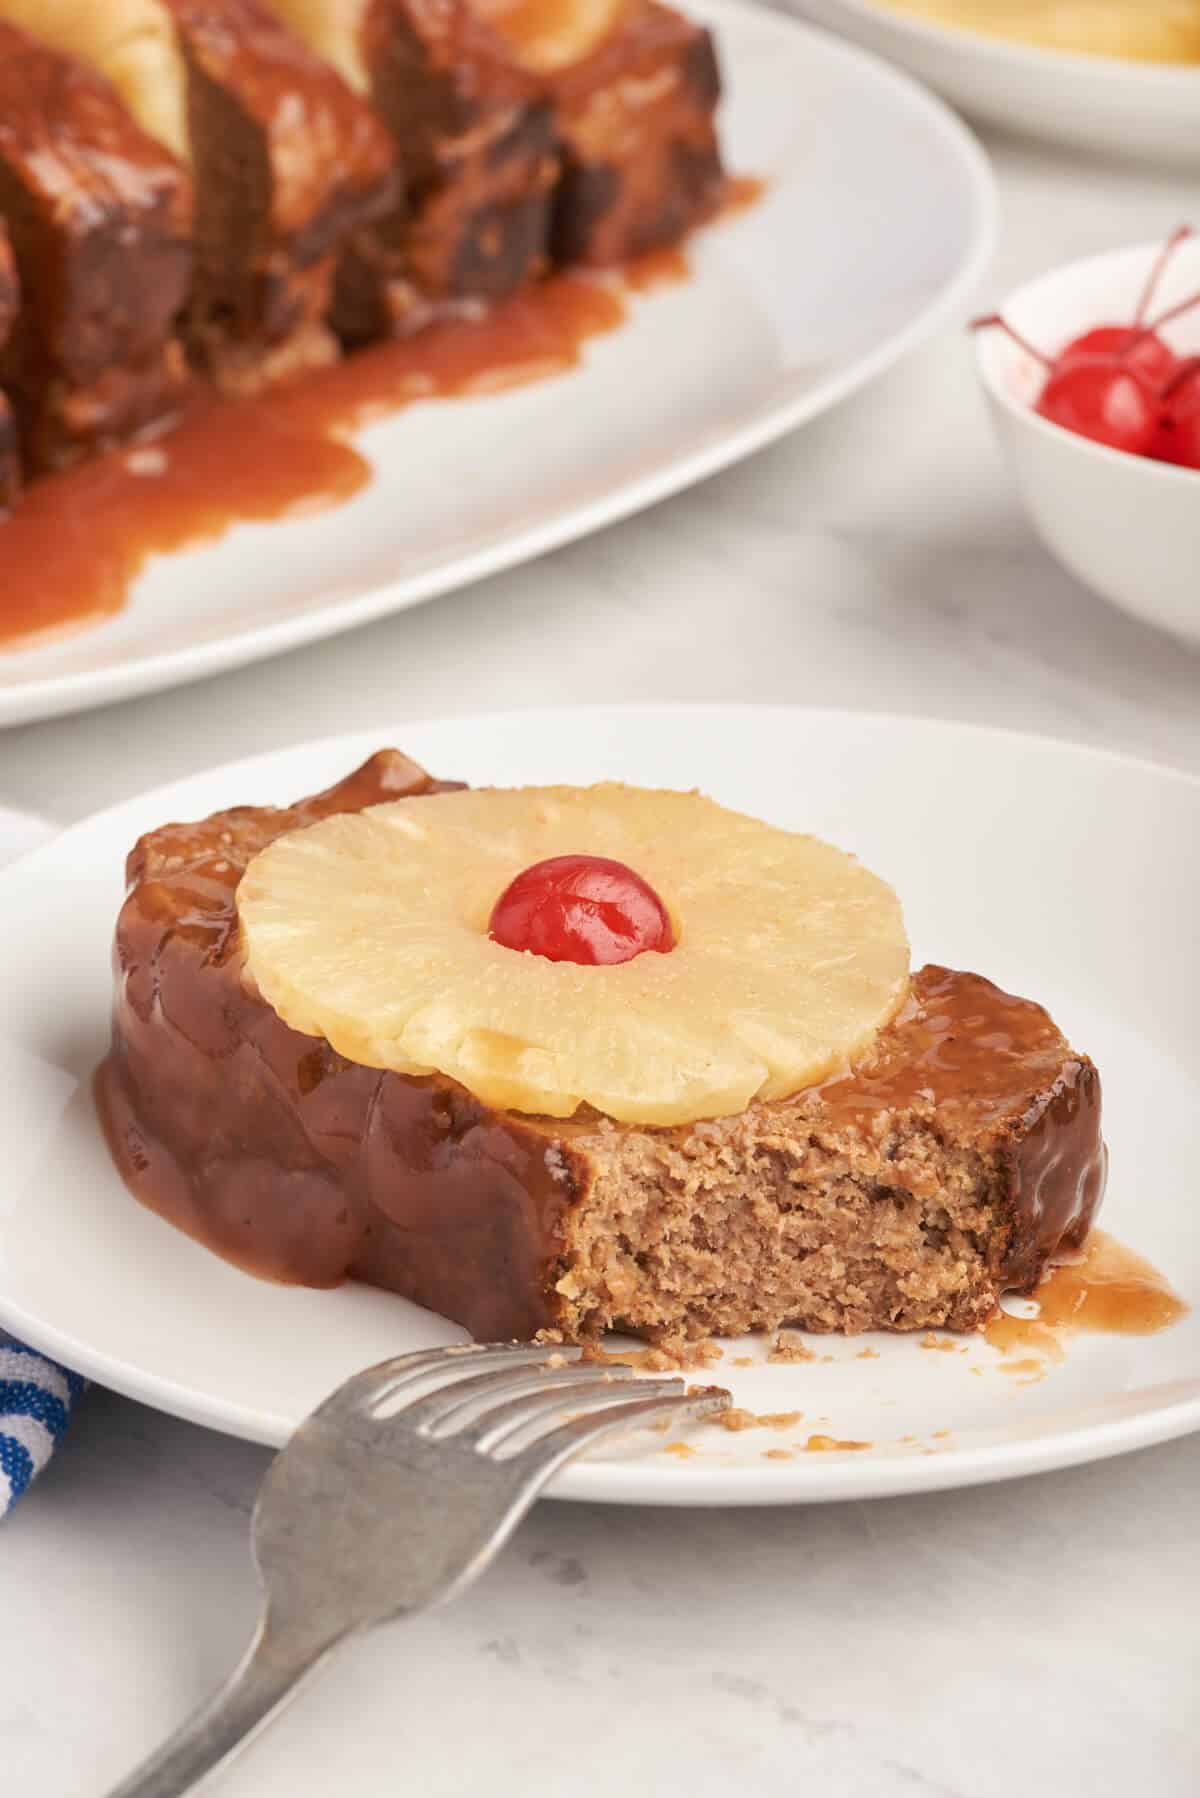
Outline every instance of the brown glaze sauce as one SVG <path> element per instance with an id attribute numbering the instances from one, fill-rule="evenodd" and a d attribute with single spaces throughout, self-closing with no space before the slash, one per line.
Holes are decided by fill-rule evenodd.
<path id="1" fill-rule="evenodd" d="M 723 216 L 746 210 L 758 202 L 766 191 L 767 183 L 764 178 L 752 175 L 728 176 L 726 181 L 724 197 L 720 210 Z"/>
<path id="2" fill-rule="evenodd" d="M 985 1340 L 1004 1355 L 1036 1353 L 1053 1362 L 1060 1363 L 1065 1359 L 1065 1352 L 1056 1332 L 1038 1318 L 1022 1318 L 1001 1311 L 987 1325 L 984 1332 Z"/>
<path id="3" fill-rule="evenodd" d="M 1037 1383 L 1046 1376 L 1047 1362 L 1035 1357 L 1028 1357 L 1013 1361 L 1005 1360 L 1001 1365 L 999 1371 L 1004 1375 L 1016 1377 L 1018 1385 L 1027 1385 Z"/>
<path id="4" fill-rule="evenodd" d="M 646 253 L 624 266 L 623 275 L 626 286 L 633 291 L 642 292 L 683 281 L 690 275 L 690 265 L 684 250 L 677 245 L 669 245 Z"/>
<path id="5" fill-rule="evenodd" d="M 626 310 L 620 292 L 611 285 L 565 274 L 518 294 L 484 319 L 436 324 L 416 338 L 371 349 L 250 400 L 203 404 L 169 433 L 35 483 L 0 529 L 0 643 L 46 636 L 120 610 L 132 580 L 151 557 L 220 536 L 235 522 L 274 519 L 343 503 L 371 480 L 371 466 L 343 437 L 372 419 L 423 399 L 493 392 L 544 378 L 578 363 L 585 342 L 620 325 Z"/>
<path id="6" fill-rule="evenodd" d="M 1037 1318 L 1023 1319 L 1003 1314 L 986 1327 L 986 1340 L 1002 1350 L 1035 1349 L 1060 1361 L 1063 1357 L 1056 1330 L 1149 1336 L 1168 1328 L 1186 1314 L 1188 1306 L 1152 1264 L 1104 1231 L 1092 1231 L 1080 1258 L 1055 1266 L 1033 1295 L 1040 1309 Z"/>
<path id="7" fill-rule="evenodd" d="M 1000 1121 L 1033 1090 L 1053 1085 L 1063 1066 L 1063 1038 L 1046 1011 L 1034 1002 L 1008 994 L 980 976 L 931 967 L 914 979 L 912 989 L 891 1030 L 881 1035 L 869 1060 L 824 1082 L 818 1089 L 824 1105 L 837 1118 L 856 1119 L 876 1111 L 927 1105 L 932 1108 L 969 1104 L 973 1116 Z"/>
<path id="8" fill-rule="evenodd" d="M 32 484 L 14 514 L 0 521 L 0 648 L 23 648 L 119 612 L 132 584 L 151 558 L 220 537 L 237 522 L 267 521 L 343 504 L 371 480 L 371 465 L 344 439 L 358 427 L 423 399 L 485 394 L 541 380 L 576 365 L 588 340 L 616 329 L 628 313 L 620 283 L 563 274 L 517 293 L 483 318 L 439 322 L 414 338 L 364 351 L 333 367 L 314 371 L 252 400 L 203 401 L 170 431 Z M 623 287 L 638 292 L 688 277 L 686 252 L 675 246 L 636 260 L 623 271 Z M 730 177 L 722 212 L 740 210 L 760 197 L 765 183 L 754 177 Z"/>
<path id="9" fill-rule="evenodd" d="M 519 60 L 535 69 L 550 70 L 557 66 L 560 59 L 554 56 L 555 45 L 572 47 L 570 60 L 579 61 L 596 47 L 595 43 L 577 43 L 580 14 L 576 0 L 477 0 L 477 12 L 500 36 Z M 616 29 L 623 13 L 628 10 L 627 0 L 613 0 L 612 6 L 603 14 L 596 8 L 596 27 L 599 37 L 607 36 Z"/>

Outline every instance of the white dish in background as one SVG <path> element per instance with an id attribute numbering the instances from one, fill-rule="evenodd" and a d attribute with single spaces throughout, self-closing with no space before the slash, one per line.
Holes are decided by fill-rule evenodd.
<path id="1" fill-rule="evenodd" d="M 715 27 L 727 81 L 722 133 L 730 168 L 767 178 L 759 204 L 700 233 L 689 250 L 691 281 L 633 298 L 625 327 L 586 346 L 583 365 L 560 378 L 504 394 L 413 406 L 361 435 L 377 474 L 368 490 L 338 510 L 276 524 L 240 526 L 220 542 L 155 562 L 137 585 L 127 610 L 108 622 L 43 647 L 0 655 L 0 725 L 49 716 L 185 681 L 294 647 L 446 592 L 602 527 L 717 471 L 820 413 L 873 377 L 963 304 L 977 286 L 993 241 L 994 193 L 985 157 L 953 115 L 906 79 L 849 47 L 739 0 L 697 0 L 693 13 Z"/>
<path id="2" fill-rule="evenodd" d="M 999 330 L 984 330 L 976 338 L 977 365 L 993 421 L 1036 529 L 1050 552 L 1086 586 L 1135 616 L 1200 644 L 1200 472 L 1108 449 L 1040 417 L 1033 409 L 1045 371 Z M 999 311 L 1033 346 L 1052 355 L 1093 325 L 1131 321 L 1151 266 L 1162 243 L 1126 249 L 1072 263 L 1035 280 L 1008 297 Z M 1161 312 L 1200 289 L 1200 243 L 1190 239 L 1176 249 L 1152 310 Z M 1200 310 L 1166 326 L 1162 335 L 1179 354 L 1200 354 Z"/>
<path id="3" fill-rule="evenodd" d="M 0 868 L 26 854 L 53 834 L 56 827 L 39 817 L 0 805 Z"/>
<path id="4" fill-rule="evenodd" d="M 787 0 L 788 7 L 812 22 L 832 29 L 912 73 L 973 119 L 1007 130 L 1103 153 L 1200 164 L 1200 66 L 1147 63 L 1039 48 L 906 16 L 872 0 Z"/>
<path id="5" fill-rule="evenodd" d="M 391 738 L 443 774 L 504 784 L 606 778 L 706 789 L 723 802 L 843 844 L 896 884 L 904 902 L 916 958 L 975 968 L 1043 1001 L 1102 1069 L 1112 1174 L 1104 1224 L 1157 1263 L 1192 1302 L 1200 1298 L 1194 1179 L 1200 1112 L 1200 946 L 1193 913 L 1200 874 L 1200 780 L 1054 741 L 917 720 L 765 708 L 704 707 L 573 710 L 395 727 Z M 459 1337 L 453 1326 L 395 1297 L 356 1286 L 322 1293 L 263 1284 L 224 1264 L 130 1200 L 112 1167 L 90 1104 L 89 1075 L 106 1047 L 111 929 L 122 895 L 123 854 L 142 830 L 231 804 L 286 800 L 326 785 L 387 739 L 378 733 L 283 751 L 175 784 L 77 825 L 0 877 L 0 933 L 21 949 L 0 964 L 0 1324 L 110 1386 L 168 1411 L 263 1442 L 277 1443 L 347 1374 L 391 1354 Z M 927 1490 L 1019 1475 L 1132 1449 L 1200 1427 L 1200 1314 L 1153 1338 L 1079 1336 L 1037 1385 L 1006 1378 L 997 1352 L 977 1337 L 956 1354 L 923 1352 L 919 1338 L 875 1336 L 870 1341 L 811 1338 L 821 1360 L 803 1365 L 763 1365 L 763 1342 L 738 1344 L 711 1373 L 754 1412 L 803 1412 L 790 1430 L 697 1431 L 693 1458 L 680 1460 L 652 1437 L 563 1471 L 553 1490 L 561 1497 L 675 1505 L 797 1502 Z M 873 1444 L 869 1449 L 765 1459 L 768 1451 L 805 1443 L 809 1432 Z"/>

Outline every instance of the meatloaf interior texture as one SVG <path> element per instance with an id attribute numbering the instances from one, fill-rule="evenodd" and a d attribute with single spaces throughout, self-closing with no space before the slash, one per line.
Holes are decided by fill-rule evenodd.
<path id="1" fill-rule="evenodd" d="M 246 982 L 239 943 L 236 886 L 247 861 L 277 835 L 336 812 L 445 789 L 397 752 L 383 751 L 336 789 L 287 810 L 243 808 L 145 836 L 129 857 L 129 894 L 116 928 L 114 1042 L 97 1078 L 97 1098 L 117 1165 L 136 1197 L 219 1254 L 263 1276 L 320 1286 L 357 1276 L 453 1318 L 482 1340 L 550 1336 L 586 1341 L 615 1326 L 663 1343 L 793 1324 L 817 1331 L 977 1329 L 1007 1288 L 1031 1289 L 1055 1253 L 1081 1243 L 1101 1197 L 1105 1167 L 1097 1070 L 1072 1050 L 1043 1009 L 974 975 L 928 966 L 914 977 L 909 1001 L 862 1064 L 784 1101 L 754 1104 L 737 1116 L 663 1129 L 625 1125 L 586 1111 L 564 1121 L 490 1110 L 453 1082 L 364 1068 L 288 1027 Z"/>
<path id="2" fill-rule="evenodd" d="M 0 358 L 0 381 L 16 413 L 26 462 L 34 472 L 60 466 L 172 414 L 182 399 L 187 370 L 174 324 L 188 292 L 192 266 L 190 182 L 178 160 L 137 125 L 109 83 L 76 58 L 53 51 L 0 19 L 0 218 L 8 229 L 22 300 Z"/>

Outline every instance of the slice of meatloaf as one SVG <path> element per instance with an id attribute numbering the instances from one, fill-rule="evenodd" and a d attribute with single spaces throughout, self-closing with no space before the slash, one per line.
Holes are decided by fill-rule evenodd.
<path id="1" fill-rule="evenodd" d="M 47 48 L 0 20 L 0 218 L 8 225 L 23 301 L 0 361 L 0 382 L 13 404 L 31 471 L 61 465 L 172 414 L 182 398 L 187 371 L 173 325 L 188 289 L 191 266 L 189 183 L 177 160 L 137 126 L 111 86 L 81 62 Z"/>
<path id="2" fill-rule="evenodd" d="M 367 104 L 260 0 L 0 0 L 0 12 L 61 50 L 74 52 L 113 82 L 143 129 L 190 167 L 195 190 L 195 271 L 184 328 L 192 359 L 227 390 L 242 391 L 336 356 L 336 341 L 327 326 L 337 254 L 363 223 L 390 208 L 398 181 L 390 138 Z"/>
<path id="3" fill-rule="evenodd" d="M 381 752 L 337 788 L 285 811 L 246 807 L 143 837 L 128 860 L 129 894 L 116 927 L 113 1049 L 98 1074 L 97 1098 L 117 1165 L 136 1197 L 219 1254 L 269 1278 L 326 1287 L 354 1275 L 456 1319 L 482 1340 L 553 1334 L 585 1340 L 614 1325 L 660 1340 L 795 1324 L 822 1331 L 979 1327 L 1006 1287 L 1032 1288 L 1053 1254 L 1082 1241 L 1102 1193 L 1099 1077 L 1036 1004 L 1009 996 L 978 976 L 929 967 L 914 977 L 910 1000 L 861 1066 L 784 1101 L 755 1104 L 738 1116 L 666 1129 L 621 1125 L 590 1112 L 562 1121 L 491 1110 L 446 1078 L 415 1078 L 356 1065 L 287 1026 L 244 980 L 236 905 L 237 884 L 248 860 L 276 836 L 332 813 L 443 788 L 396 752 Z"/>
<path id="4" fill-rule="evenodd" d="M 5 394 L 0 390 L 0 517 L 11 508 L 19 495 L 21 483 L 20 459 L 15 416 Z M 5 227 L 0 220 L 0 353 L 8 341 L 17 317 L 19 302 L 19 292 L 15 263 Z"/>
<path id="5" fill-rule="evenodd" d="M 190 150 L 197 189 L 197 275 L 191 310 L 191 338 L 200 359 L 226 388 L 246 389 L 334 357 L 337 341 L 328 327 L 338 255 L 365 224 L 390 209 L 399 184 L 392 144 L 384 128 L 336 70 L 318 57 L 259 0 L 163 0 L 174 22 L 186 69 Z"/>
<path id="6" fill-rule="evenodd" d="M 715 120 L 721 90 L 712 34 L 654 0 L 635 0 L 617 29 L 590 57 L 556 75 L 551 82 L 562 158 L 562 177 L 555 196 L 551 243 L 557 263 L 615 264 L 675 242 L 714 212 L 722 196 L 724 179 Z"/>
<path id="7" fill-rule="evenodd" d="M 380 226 L 359 236 L 339 268 L 336 323 L 347 342 L 413 332 L 439 313 L 478 306 L 510 293 L 546 267 L 551 189 L 558 170 L 550 107 L 531 74 L 523 71 L 469 0 L 275 0 L 316 53 L 329 57 L 368 99 L 391 132 L 407 194 Z"/>

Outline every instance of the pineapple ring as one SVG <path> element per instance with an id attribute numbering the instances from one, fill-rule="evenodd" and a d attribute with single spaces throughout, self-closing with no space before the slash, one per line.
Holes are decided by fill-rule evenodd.
<path id="1" fill-rule="evenodd" d="M 248 865 L 237 894 L 247 972 L 284 1021 L 358 1063 L 416 1076 L 448 1075 L 490 1106 L 565 1118 L 585 1103 L 620 1121 L 667 1126 L 739 1112 L 755 1097 L 774 1100 L 811 1084 L 862 1052 L 901 1006 L 908 985 L 908 945 L 899 903 L 891 888 L 850 856 L 814 838 L 782 831 L 698 795 L 609 785 L 475 790 L 406 799 L 331 818 L 279 838 Z M 508 949 L 487 936 L 491 908 L 514 876 L 540 860 L 576 851 L 628 863 L 662 895 L 676 929 L 676 948 L 611 966 L 581 966 Z"/>

